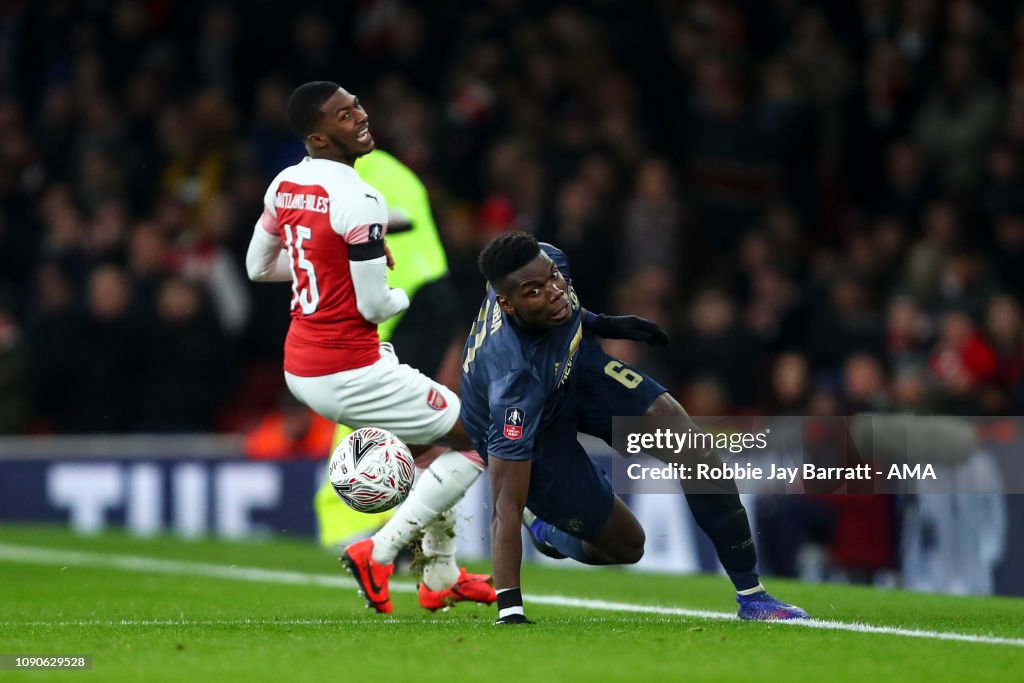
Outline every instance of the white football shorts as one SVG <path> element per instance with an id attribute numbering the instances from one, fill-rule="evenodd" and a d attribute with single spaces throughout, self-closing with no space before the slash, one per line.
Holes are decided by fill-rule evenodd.
<path id="1" fill-rule="evenodd" d="M 294 396 L 323 417 L 355 429 L 370 426 L 381 428 L 391 432 L 408 444 L 424 445 L 433 443 L 451 430 L 459 417 L 460 401 L 453 391 L 428 377 L 413 367 L 400 363 L 390 343 L 381 343 L 381 359 L 371 365 L 323 376 L 303 377 L 284 372 L 287 386 Z"/>

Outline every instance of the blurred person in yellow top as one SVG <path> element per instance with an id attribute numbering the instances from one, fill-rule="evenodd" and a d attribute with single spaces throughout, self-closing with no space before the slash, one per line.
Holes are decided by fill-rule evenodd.
<path id="1" fill-rule="evenodd" d="M 355 169 L 361 178 L 382 193 L 389 212 L 387 243 L 397 266 L 388 273 L 388 287 L 403 289 L 409 296 L 412 303 L 407 311 L 380 324 L 377 330 L 381 341 L 391 342 L 404 362 L 449 387 L 458 388 L 458 358 L 461 352 L 461 339 L 453 345 L 459 326 L 457 295 L 449 278 L 447 259 L 432 213 L 426 188 L 414 172 L 393 156 L 378 148 L 356 160 Z M 365 514 L 350 509 L 338 498 L 326 479 L 315 496 L 314 503 L 319 529 L 319 543 L 325 547 L 335 547 L 369 535 L 385 523 L 393 513 Z M 340 424 L 335 432 L 331 450 L 352 430 Z"/>

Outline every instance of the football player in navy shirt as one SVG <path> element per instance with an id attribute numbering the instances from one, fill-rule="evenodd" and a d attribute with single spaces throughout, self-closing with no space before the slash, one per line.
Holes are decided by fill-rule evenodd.
<path id="1" fill-rule="evenodd" d="M 492 560 L 498 596 L 499 624 L 527 623 L 520 588 L 522 549 L 520 525 L 524 520 L 537 547 L 551 557 L 569 557 L 588 564 L 636 563 L 642 556 L 645 537 L 638 520 L 618 497 L 575 438 L 579 430 L 610 442 L 613 415 L 675 416 L 690 420 L 685 411 L 662 386 L 645 374 L 605 354 L 593 336 L 667 344 L 668 334 L 654 323 L 638 317 L 596 315 L 583 309 L 571 285 L 570 267 L 563 253 L 523 232 L 509 232 L 493 240 L 480 254 L 479 266 L 490 287 L 467 342 L 461 367 L 462 421 L 480 455 L 488 462 L 492 493 Z M 763 588 L 756 572 L 756 555 L 748 521 L 733 483 L 730 492 L 686 495 L 697 522 L 714 543 L 719 558 L 736 587 L 740 618 L 760 620 L 806 618 L 807 612 L 773 598 Z"/>

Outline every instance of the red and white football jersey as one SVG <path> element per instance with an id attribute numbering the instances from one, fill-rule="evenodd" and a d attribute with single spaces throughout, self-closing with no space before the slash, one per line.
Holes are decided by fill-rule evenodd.
<path id="1" fill-rule="evenodd" d="M 349 245 L 381 240 L 386 232 L 388 212 L 382 194 L 362 180 L 351 166 L 329 160 L 308 158 L 283 170 L 271 183 L 264 198 L 264 211 L 259 223 L 265 231 L 279 237 L 288 254 L 292 277 L 291 322 L 284 349 L 284 370 L 295 375 L 309 377 L 326 375 L 370 365 L 380 358 L 377 325 L 364 319 L 357 308 L 349 264 Z"/>

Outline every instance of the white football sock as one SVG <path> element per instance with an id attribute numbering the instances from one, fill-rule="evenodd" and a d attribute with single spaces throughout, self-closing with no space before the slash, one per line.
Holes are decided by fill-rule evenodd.
<path id="1" fill-rule="evenodd" d="M 438 518 L 441 513 L 456 504 L 482 472 L 482 468 L 467 457 L 454 450 L 450 450 L 437 457 L 424 472 L 420 472 L 409 496 L 397 509 L 396 514 L 374 535 L 373 560 L 380 564 L 391 564 L 398 552 L 429 524 Z"/>
<path id="2" fill-rule="evenodd" d="M 449 588 L 456 582 L 459 576 L 459 570 L 455 561 L 455 552 L 456 548 L 455 535 L 456 516 L 453 508 L 449 508 L 434 521 L 426 526 L 422 544 L 422 549 L 425 560 L 423 571 L 423 581 L 430 590 L 437 591 Z"/>

